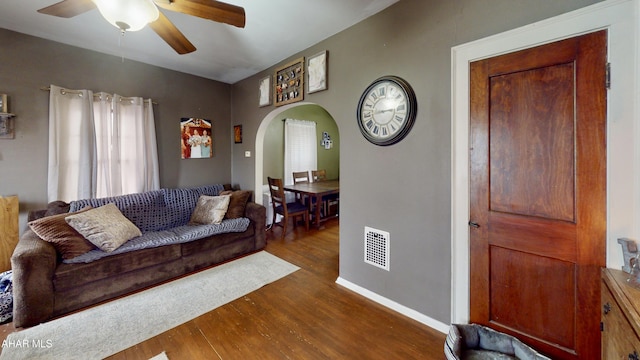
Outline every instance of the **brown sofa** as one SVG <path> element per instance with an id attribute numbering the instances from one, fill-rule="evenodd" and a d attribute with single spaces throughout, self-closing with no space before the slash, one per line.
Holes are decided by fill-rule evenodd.
<path id="1" fill-rule="evenodd" d="M 143 249 L 108 256 L 86 263 L 68 263 L 63 261 L 60 254 L 52 244 L 41 239 L 30 228 L 22 235 L 12 257 L 14 306 L 13 315 L 14 327 L 29 327 L 73 311 L 172 279 L 176 277 L 263 249 L 266 244 L 265 231 L 265 207 L 249 201 L 246 205 L 243 217 L 249 219 L 249 225 L 245 231 L 222 233 L 190 241 Z M 179 204 L 181 212 L 186 216 L 192 211 L 199 195 L 217 195 L 224 188 L 220 187 L 205 187 L 179 190 L 180 197 L 174 199 L 173 205 Z M 61 202 L 52 202 L 46 210 L 30 213 L 30 221 L 39 217 L 67 211 L 69 205 Z M 158 212 L 142 211 L 134 206 L 127 217 L 127 208 L 121 212 L 134 223 L 144 223 L 146 217 L 152 216 L 159 217 Z M 167 223 L 171 226 L 184 226 L 184 216 L 181 220 L 169 213 Z M 129 201 L 126 196 L 114 198 L 117 207 L 125 207 L 123 199 Z M 169 205 L 163 203 L 155 206 L 165 213 Z M 168 193 L 176 193 L 170 189 L 163 189 L 165 201 Z M 159 229 L 163 234 L 172 229 Z"/>

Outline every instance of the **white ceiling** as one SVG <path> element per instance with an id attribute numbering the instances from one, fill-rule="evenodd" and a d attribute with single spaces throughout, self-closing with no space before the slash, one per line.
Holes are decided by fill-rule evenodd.
<path id="1" fill-rule="evenodd" d="M 119 31 L 102 18 L 97 8 L 69 19 L 40 14 L 35 10 L 54 4 L 60 0 L 0 0 L 0 27 L 31 35 L 195 75 L 232 84 L 255 74 L 314 44 L 335 34 L 399 1 L 397 0 L 226 0 L 231 4 L 243 7 L 246 13 L 246 28 L 239 28 L 170 11 L 160 9 L 197 48 L 195 52 L 180 56 L 149 28 L 136 32 L 126 33 L 123 38 Z"/>

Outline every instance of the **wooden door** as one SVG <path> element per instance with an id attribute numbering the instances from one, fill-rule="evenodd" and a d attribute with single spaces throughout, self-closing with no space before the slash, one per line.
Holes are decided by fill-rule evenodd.
<path id="1" fill-rule="evenodd" d="M 554 359 L 597 359 L 600 355 L 600 267 L 605 266 L 606 198 L 606 158 L 605 154 L 606 106 L 606 30 L 471 63 L 470 124 L 470 281 L 470 308 L 471 322 L 483 324 L 515 336 Z"/>

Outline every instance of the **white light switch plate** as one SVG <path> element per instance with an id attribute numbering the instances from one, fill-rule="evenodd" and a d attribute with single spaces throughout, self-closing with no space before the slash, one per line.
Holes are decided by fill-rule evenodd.
<path id="1" fill-rule="evenodd" d="M 250 156 L 251 158 L 251 151 L 245 151 L 245 157 L 249 158 Z"/>

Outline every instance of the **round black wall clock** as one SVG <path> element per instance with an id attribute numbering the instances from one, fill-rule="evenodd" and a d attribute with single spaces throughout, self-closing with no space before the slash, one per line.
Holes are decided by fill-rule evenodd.
<path id="1" fill-rule="evenodd" d="M 417 112 L 417 101 L 414 91 L 406 81 L 396 76 L 383 76 L 372 82 L 363 93 L 359 101 L 357 109 L 357 119 L 360 130 L 365 138 L 373 144 L 384 146 L 395 144 L 404 138 L 412 128 Z"/>

